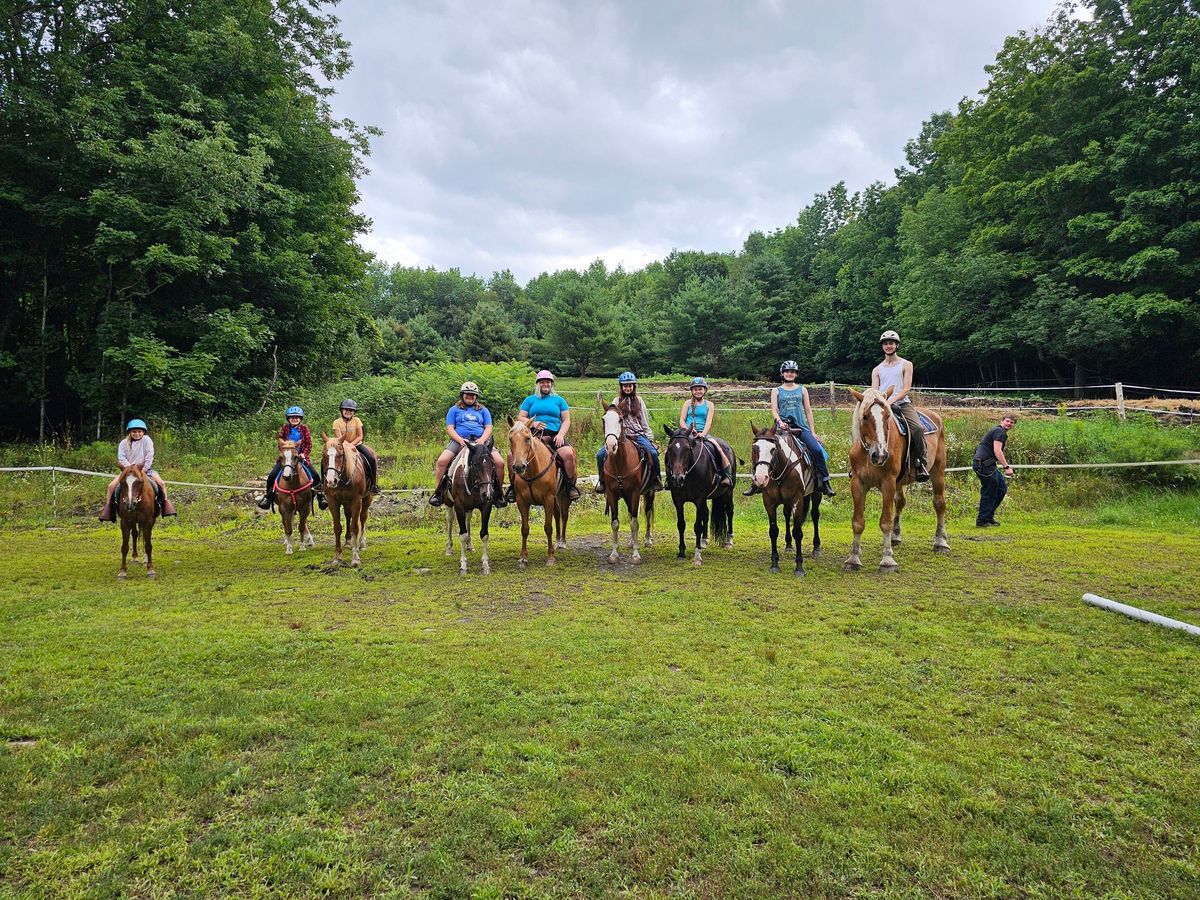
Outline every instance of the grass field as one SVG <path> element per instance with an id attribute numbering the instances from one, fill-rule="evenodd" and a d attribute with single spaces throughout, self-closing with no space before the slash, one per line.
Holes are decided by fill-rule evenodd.
<path id="1" fill-rule="evenodd" d="M 156 536 L 157 582 L 136 567 L 118 584 L 119 533 L 86 520 L 96 485 L 62 479 L 56 520 L 45 515 L 45 477 L 3 482 L 0 570 L 0 895 L 580 896 L 584 895 L 1187 896 L 1200 894 L 1200 646 L 1195 639 L 1083 606 L 1085 590 L 1200 623 L 1195 537 L 1200 494 L 1180 486 L 1026 477 L 1014 483 L 999 529 L 974 530 L 974 484 L 963 475 L 951 480 L 950 556 L 934 555 L 928 491 L 917 492 L 894 576 L 877 575 L 878 531 L 868 525 L 862 574 L 840 572 L 850 541 L 847 495 L 824 507 L 824 556 L 807 564 L 808 579 L 771 575 L 762 503 L 739 498 L 734 550 L 708 550 L 702 570 L 676 560 L 673 512 L 663 494 L 655 545 L 639 567 L 606 565 L 607 528 L 593 498 L 586 501 L 557 567 L 517 570 L 516 512 L 505 510 L 492 534 L 493 576 L 457 576 L 439 523 L 415 500 L 386 504 L 372 527 L 362 570 L 330 567 L 328 517 L 318 519 L 316 551 L 285 557 L 275 517 L 253 517 L 237 498 L 196 495 Z M 178 445 L 179 475 L 246 479 L 260 466 Z M 419 477 L 428 447 L 395 447 L 393 482 Z"/>

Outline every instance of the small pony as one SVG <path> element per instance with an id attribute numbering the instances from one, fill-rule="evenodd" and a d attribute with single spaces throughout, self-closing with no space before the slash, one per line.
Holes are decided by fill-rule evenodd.
<path id="1" fill-rule="evenodd" d="M 547 566 L 555 565 L 555 549 L 566 549 L 566 534 L 570 511 L 569 486 L 559 474 L 560 469 L 556 464 L 556 456 L 544 441 L 535 435 L 529 422 L 515 420 L 508 415 L 509 430 L 508 435 L 509 446 L 508 465 L 517 505 L 520 512 L 522 541 L 519 565 L 524 568 L 527 563 L 527 546 L 530 506 L 537 505 L 545 508 L 544 527 L 547 543 Z"/>
<path id="2" fill-rule="evenodd" d="M 470 530 L 473 512 L 478 509 L 481 514 L 480 535 L 482 575 L 490 575 L 490 564 L 488 552 L 490 519 L 497 475 L 491 449 L 481 443 L 467 443 L 450 464 L 447 473 L 447 494 L 450 502 L 447 506 L 447 556 L 452 555 L 452 524 L 456 519 L 458 524 L 460 556 L 459 572 L 464 575 L 468 570 L 467 552 L 473 552 Z"/>
<path id="3" fill-rule="evenodd" d="M 294 515 L 299 515 L 299 535 L 298 548 L 302 551 L 316 544 L 308 526 L 308 520 L 312 510 L 314 491 L 314 481 L 301 463 L 296 442 L 290 441 L 280 441 L 277 463 L 281 470 L 274 488 L 285 537 L 286 554 L 293 554 L 292 536 Z"/>
<path id="4" fill-rule="evenodd" d="M 152 556 L 152 532 L 158 513 L 153 480 L 146 473 L 140 463 L 124 467 L 121 473 L 117 490 L 118 498 L 118 512 L 122 533 L 122 561 L 117 577 L 124 580 L 127 576 L 127 560 L 132 536 L 134 561 L 138 561 L 137 541 L 140 532 L 143 541 L 144 557 L 148 577 L 156 577 Z"/>
<path id="5" fill-rule="evenodd" d="M 372 499 L 370 480 L 363 462 L 354 446 L 338 437 L 330 437 L 322 431 L 323 446 L 322 455 L 325 467 L 324 490 L 334 525 L 335 546 L 334 563 L 342 563 L 342 532 L 341 513 L 345 511 L 347 541 L 351 550 L 351 566 L 360 566 L 359 551 L 366 548 L 365 528 Z"/>
<path id="6" fill-rule="evenodd" d="M 865 526 L 864 506 L 866 493 L 873 487 L 879 488 L 883 499 L 880 527 L 883 537 L 880 571 L 889 572 L 899 569 L 893 554 L 893 544 L 901 542 L 901 514 L 906 502 L 904 487 L 915 481 L 915 474 L 907 459 L 907 443 L 896 424 L 889 400 L 894 388 L 888 387 L 885 392 L 870 388 L 860 393 L 853 389 L 849 392 L 858 402 L 852 423 L 852 441 L 850 451 L 851 488 L 854 502 L 852 550 L 843 567 L 847 572 L 861 569 L 861 536 Z M 934 552 L 948 552 L 950 548 L 945 528 L 945 489 L 946 445 L 942 418 L 933 412 L 922 408 L 921 412 L 935 427 L 935 431 L 925 437 L 937 522 L 933 543 Z"/>

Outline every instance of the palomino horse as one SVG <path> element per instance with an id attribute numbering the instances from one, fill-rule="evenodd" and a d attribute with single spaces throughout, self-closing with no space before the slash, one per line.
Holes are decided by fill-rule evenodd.
<path id="1" fill-rule="evenodd" d="M 127 577 L 127 560 L 132 535 L 134 561 L 138 559 L 137 541 L 140 532 L 143 542 L 145 563 L 148 577 L 156 577 L 152 559 L 152 532 L 158 513 L 153 482 L 139 463 L 122 469 L 117 490 L 119 494 L 118 512 L 122 531 L 122 561 L 117 577 L 123 579 Z"/>
<path id="2" fill-rule="evenodd" d="M 529 531 L 529 512 L 532 505 L 545 507 L 544 526 L 547 543 L 547 565 L 555 565 L 556 533 L 558 550 L 567 547 L 565 538 L 570 511 L 569 488 L 564 480 L 560 478 L 555 456 L 546 443 L 531 432 L 530 422 L 516 421 L 509 415 L 509 450 L 508 463 L 517 505 L 520 512 L 522 541 L 519 565 L 524 568 L 527 563 L 527 542 Z"/>
<path id="3" fill-rule="evenodd" d="M 308 519 L 312 511 L 314 482 L 303 465 L 295 441 L 280 441 L 277 463 L 282 469 L 274 487 L 285 536 L 286 554 L 293 554 L 292 536 L 294 515 L 299 515 L 299 537 L 298 547 L 302 551 L 316 543 L 308 527 Z"/>
<path id="4" fill-rule="evenodd" d="M 490 448 L 481 443 L 468 443 L 456 456 L 447 470 L 447 495 L 450 502 L 447 506 L 447 556 L 452 554 L 452 521 L 457 520 L 459 535 L 460 560 L 459 573 L 466 574 L 468 565 L 467 552 L 473 549 L 470 531 L 473 512 L 478 509 L 481 513 L 480 535 L 481 551 L 481 570 L 483 575 L 490 575 L 490 564 L 488 552 L 490 515 L 498 477 Z"/>
<path id="5" fill-rule="evenodd" d="M 334 563 L 342 563 L 342 536 L 341 513 L 345 511 L 347 542 L 351 550 L 351 566 L 360 566 L 359 551 L 366 549 L 365 528 L 372 499 L 367 468 L 353 445 L 337 437 L 330 437 L 323 432 L 324 492 L 333 521 L 335 541 Z"/>
<path id="6" fill-rule="evenodd" d="M 864 512 L 865 496 L 872 487 L 878 487 L 884 500 L 880 524 L 883 537 L 880 571 L 895 571 L 898 567 L 893 555 L 893 544 L 901 541 L 901 514 L 906 502 L 904 486 L 915 481 L 915 475 L 906 459 L 906 443 L 897 426 L 888 400 L 893 390 L 890 386 L 885 393 L 872 388 L 861 392 L 850 390 L 858 403 L 852 423 L 852 441 L 850 451 L 851 486 L 854 503 L 852 550 L 844 565 L 845 570 L 859 570 L 862 565 L 860 556 L 861 536 L 865 526 Z M 950 548 L 945 529 L 945 485 L 946 449 L 942 419 L 935 413 L 922 409 L 922 413 L 936 426 L 936 432 L 925 436 L 937 522 L 932 548 L 936 552 L 948 552 Z"/>
<path id="7" fill-rule="evenodd" d="M 623 435 L 620 414 L 615 404 L 602 405 L 601 394 L 597 391 L 597 405 L 603 416 L 606 455 L 602 474 L 605 484 L 606 510 L 611 516 L 612 549 L 607 561 L 614 564 L 619 560 L 618 542 L 619 530 L 619 503 L 623 498 L 630 517 L 632 563 L 639 564 L 641 559 L 638 547 L 638 523 L 639 501 L 644 502 L 645 512 L 645 547 L 651 547 L 654 506 L 654 493 L 650 488 L 649 469 L 642 466 L 637 446 L 633 438 Z"/>
<path id="8" fill-rule="evenodd" d="M 667 443 L 665 458 L 666 482 L 676 508 L 679 539 L 678 559 L 685 559 L 685 503 L 693 503 L 697 512 L 694 525 L 695 545 L 693 565 L 702 565 L 702 550 L 707 544 L 709 517 L 708 501 L 712 499 L 712 516 L 714 537 L 725 549 L 733 546 L 733 486 L 720 486 L 722 467 L 715 451 L 708 442 L 700 439 L 692 428 L 673 430 L 664 424 Z M 719 438 L 713 438 L 732 462 L 736 458 L 729 444 Z"/>
<path id="9" fill-rule="evenodd" d="M 751 422 L 750 426 L 753 435 L 751 473 L 752 482 L 761 492 L 765 508 L 770 520 L 769 530 L 771 542 L 771 572 L 779 573 L 779 565 L 777 508 L 783 504 L 785 529 L 795 542 L 795 575 L 804 577 L 802 546 L 802 524 L 812 509 L 815 534 L 819 517 L 818 510 L 821 494 L 815 490 L 815 472 L 811 461 L 806 460 L 794 442 L 785 433 L 774 426 L 760 431 Z M 816 558 L 820 553 L 819 538 L 815 536 L 812 556 Z"/>

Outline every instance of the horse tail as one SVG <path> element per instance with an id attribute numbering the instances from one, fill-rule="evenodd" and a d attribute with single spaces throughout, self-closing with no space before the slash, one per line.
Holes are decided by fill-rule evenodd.
<path id="1" fill-rule="evenodd" d="M 723 491 L 714 496 L 712 502 L 712 517 L 714 537 L 718 543 L 725 543 L 730 537 L 733 507 L 732 492 Z"/>

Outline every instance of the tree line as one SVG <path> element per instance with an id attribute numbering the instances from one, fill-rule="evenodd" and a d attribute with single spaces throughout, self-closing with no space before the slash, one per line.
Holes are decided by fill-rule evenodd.
<path id="1" fill-rule="evenodd" d="M 818 195 L 785 228 L 751 234 L 737 252 L 677 251 L 637 272 L 593 266 L 539 275 L 523 286 L 506 270 L 487 277 L 383 264 L 359 249 L 354 239 L 367 225 L 352 212 L 368 134 L 329 111 L 327 87 L 351 62 L 334 20 L 305 2 L 193 3 L 181 10 L 148 0 L 96 0 L 64 16 L 62 4 L 29 2 L 10 14 L 1 63 L 0 267 L 0 372 L 13 387 L 0 398 L 4 427 L 29 430 L 33 422 L 79 430 L 132 408 L 175 415 L 211 415 L 255 406 L 285 385 L 373 372 L 395 374 L 421 362 L 527 360 L 573 374 L 608 374 L 623 369 L 742 378 L 769 375 L 784 357 L 798 359 L 805 379 L 861 381 L 878 357 L 878 332 L 894 326 L 926 384 L 1083 384 L 1091 379 L 1194 385 L 1200 317 L 1200 9 L 1195 2 L 1089 0 L 1078 17 L 1065 5 L 1041 28 L 1007 38 L 981 94 L 925 121 L 894 181 L 851 192 L 841 183 Z"/>

